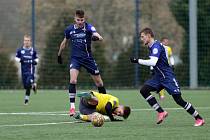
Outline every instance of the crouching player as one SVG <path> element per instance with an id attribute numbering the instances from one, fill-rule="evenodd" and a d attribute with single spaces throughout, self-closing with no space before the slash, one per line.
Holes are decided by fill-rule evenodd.
<path id="1" fill-rule="evenodd" d="M 107 115 L 109 117 L 104 117 L 107 122 L 107 120 L 114 121 L 122 121 L 120 120 L 115 118 L 114 116 L 119 116 L 125 118 L 123 119 L 127 119 L 129 116 L 131 111 L 130 107 L 121 105 L 119 103 L 119 99 L 116 97 L 109 94 L 101 94 L 97 92 L 92 91 L 89 93 L 81 93 L 76 95 L 79 97 L 80 97 L 80 101 L 79 108 L 80 113 L 76 113 L 74 116 L 74 118 L 79 119 L 85 121 L 91 121 L 92 116 L 97 112 L 103 115 Z"/>
<path id="2" fill-rule="evenodd" d="M 35 70 L 35 65 L 37 65 L 38 61 L 37 53 L 36 52 L 32 46 L 31 48 L 31 36 L 27 35 L 24 35 L 24 37 L 23 46 L 17 50 L 16 55 L 15 61 L 16 59 L 16 61 L 21 63 L 21 68 L 22 80 L 25 90 L 26 90 L 25 95 L 25 99 L 24 104 L 27 105 L 28 105 L 30 94 L 31 87 L 33 90 L 35 94 L 37 90 L 37 89 L 35 81 L 34 82 L 35 78 L 34 76 Z"/>

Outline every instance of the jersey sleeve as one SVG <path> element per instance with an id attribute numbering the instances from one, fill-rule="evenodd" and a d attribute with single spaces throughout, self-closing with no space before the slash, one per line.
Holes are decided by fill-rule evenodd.
<path id="1" fill-rule="evenodd" d="M 70 39 L 70 27 L 67 27 L 64 32 L 64 35 L 66 39 Z"/>
<path id="2" fill-rule="evenodd" d="M 109 100 L 110 104 L 111 102 L 112 108 L 112 109 L 117 107 L 118 105 L 119 107 L 119 99 L 115 97 L 111 97 Z"/>
<path id="3" fill-rule="evenodd" d="M 151 58 L 151 56 L 159 58 L 161 51 L 161 46 L 158 44 L 154 44 L 151 49 L 150 56 Z"/>
<path id="4" fill-rule="evenodd" d="M 37 59 L 38 58 L 37 53 L 34 49 L 33 58 L 33 59 Z"/>
<path id="5" fill-rule="evenodd" d="M 169 57 L 172 56 L 172 51 L 171 47 L 168 47 L 168 55 Z"/>
<path id="6" fill-rule="evenodd" d="M 87 25 L 89 31 L 92 33 L 97 32 L 95 27 L 93 25 L 89 24 L 88 23 L 88 27 Z"/>
<path id="7" fill-rule="evenodd" d="M 21 58 L 21 53 L 20 49 L 17 49 L 16 53 L 16 57 L 19 58 Z"/>

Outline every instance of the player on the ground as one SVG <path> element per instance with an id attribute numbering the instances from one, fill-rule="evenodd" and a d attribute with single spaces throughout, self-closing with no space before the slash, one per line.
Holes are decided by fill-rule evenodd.
<path id="1" fill-rule="evenodd" d="M 99 92 L 102 93 L 106 94 L 106 91 L 96 63 L 92 55 L 91 48 L 91 41 L 95 41 L 99 40 L 99 41 L 103 40 L 102 36 L 98 34 L 95 28 L 95 27 L 85 21 L 85 15 L 83 10 L 76 10 L 75 17 L 74 16 L 75 24 L 72 24 L 65 29 L 65 36 L 60 46 L 58 53 L 58 63 L 62 64 L 62 59 L 61 55 L 63 50 L 68 44 L 69 40 L 71 41 L 71 60 L 69 68 L 70 68 L 70 79 L 69 90 L 70 108 L 70 112 L 69 110 L 70 116 L 71 116 L 75 114 L 75 104 L 76 88 L 77 80 L 81 67 L 84 67 L 91 76 L 97 87 Z"/>
<path id="2" fill-rule="evenodd" d="M 31 46 L 31 36 L 27 35 L 24 35 L 24 37 L 23 46 L 21 48 L 17 49 L 16 56 L 16 61 L 21 63 L 21 68 L 22 80 L 25 90 L 26 90 L 25 95 L 25 99 L 24 104 L 27 105 L 28 105 L 29 101 L 31 87 L 33 90 L 35 94 L 37 91 L 37 86 L 35 82 L 35 75 L 34 77 L 35 71 L 35 65 L 37 65 L 38 61 L 37 53 L 35 49 Z"/>
<path id="3" fill-rule="evenodd" d="M 174 72 L 174 59 L 171 47 L 169 45 L 169 39 L 165 37 L 164 36 L 161 40 L 161 42 L 164 47 L 166 52 L 166 56 L 168 60 L 169 65 L 172 67 L 172 68 Z M 165 90 L 164 89 L 160 91 L 159 94 L 160 100 L 163 100 L 165 97 Z M 151 68 L 152 74 L 154 74 L 154 70 L 152 66 L 149 68 Z"/>
<path id="4" fill-rule="evenodd" d="M 109 94 L 101 94 L 97 92 L 92 91 L 89 93 L 85 93 L 77 94 L 78 97 L 80 97 L 80 101 L 79 108 L 80 113 L 76 113 L 74 116 L 74 118 L 79 119 L 85 121 L 91 121 L 91 119 L 95 112 L 97 112 L 103 115 L 107 115 L 111 121 L 120 121 L 117 119 L 113 117 L 116 116 L 120 116 L 124 118 L 125 119 L 127 119 L 130 114 L 131 109 L 130 108 L 129 106 L 124 106 L 119 104 L 119 99 L 116 97 Z"/>
<path id="5" fill-rule="evenodd" d="M 130 59 L 132 63 L 136 63 L 148 66 L 153 66 L 155 73 L 153 77 L 145 82 L 143 86 L 140 91 L 141 95 L 144 97 L 151 107 L 152 107 L 158 112 L 157 119 L 157 124 L 158 124 L 162 123 L 164 119 L 168 116 L 168 112 L 164 111 L 162 107 L 159 105 L 154 96 L 152 96 L 150 92 L 152 91 L 156 91 L 158 92 L 164 88 L 165 88 L 167 92 L 171 95 L 176 103 L 182 107 L 191 115 L 195 118 L 195 122 L 194 126 L 201 126 L 204 124 L 204 120 L 189 102 L 187 102 L 182 98 L 180 89 L 175 77 L 172 67 L 169 66 L 164 47 L 161 43 L 155 40 L 154 39 L 154 34 L 151 28 L 144 28 L 140 33 L 140 38 L 144 45 L 148 47 L 149 51 L 149 55 L 150 59 L 146 60 L 140 59 L 134 57 L 130 58 Z"/>

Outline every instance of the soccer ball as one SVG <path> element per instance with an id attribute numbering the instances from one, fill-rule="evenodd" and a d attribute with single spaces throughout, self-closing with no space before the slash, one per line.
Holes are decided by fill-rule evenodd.
<path id="1" fill-rule="evenodd" d="M 96 114 L 93 114 L 91 121 L 93 125 L 93 126 L 97 127 L 101 127 L 104 123 L 105 119 L 104 121 L 104 116 L 98 113 L 94 113 Z"/>

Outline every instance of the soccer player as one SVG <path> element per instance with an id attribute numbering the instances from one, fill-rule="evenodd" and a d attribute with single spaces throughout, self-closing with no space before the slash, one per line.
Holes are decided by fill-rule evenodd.
<path id="1" fill-rule="evenodd" d="M 164 36 L 161 40 L 161 42 L 164 48 L 165 48 L 166 56 L 168 60 L 169 65 L 172 67 L 172 68 L 174 72 L 174 59 L 171 47 L 169 45 L 169 39 L 165 37 Z M 165 97 L 165 92 L 164 94 L 165 90 L 164 89 L 160 91 L 159 94 L 160 100 L 163 100 Z M 152 71 L 154 71 L 154 70 L 152 66 L 150 67 Z M 151 73 L 155 74 L 153 72 Z"/>
<path id="2" fill-rule="evenodd" d="M 85 93 L 77 94 L 78 97 L 80 97 L 80 102 L 79 109 L 80 113 L 76 113 L 74 116 L 74 118 L 79 119 L 85 121 L 91 121 L 92 116 L 97 112 L 103 115 L 107 115 L 111 121 L 122 121 L 113 117 L 116 116 L 120 116 L 124 118 L 125 119 L 127 119 L 130 114 L 131 109 L 129 108 L 131 107 L 120 105 L 119 103 L 119 99 L 116 97 L 109 94 L 101 94 L 97 92 L 92 91 L 89 93 Z"/>
<path id="3" fill-rule="evenodd" d="M 15 60 L 21 63 L 21 68 L 22 80 L 25 90 L 26 90 L 25 95 L 25 99 L 24 104 L 27 105 L 28 105 L 29 101 L 31 87 L 33 90 L 35 94 L 37 91 L 37 86 L 35 82 L 35 75 L 34 77 L 35 71 L 35 65 L 37 65 L 38 61 L 37 53 L 35 49 L 31 46 L 31 36 L 27 35 L 24 35 L 24 37 L 23 46 L 21 48 L 17 49 L 16 56 Z"/>
<path id="4" fill-rule="evenodd" d="M 149 55 L 150 59 L 146 60 L 141 59 L 133 57 L 130 58 L 131 62 L 143 65 L 149 66 L 153 66 L 155 73 L 153 77 L 145 82 L 143 86 L 140 90 L 141 95 L 144 97 L 151 107 L 152 107 L 158 112 L 157 119 L 157 124 L 161 124 L 168 115 L 168 112 L 164 111 L 164 109 L 159 105 L 154 96 L 152 96 L 150 92 L 152 91 L 156 91 L 158 92 L 164 88 L 165 88 L 167 92 L 171 95 L 176 103 L 182 107 L 191 115 L 195 118 L 195 122 L 194 126 L 201 126 L 205 123 L 204 120 L 194 108 L 191 103 L 190 103 L 186 101 L 182 98 L 180 88 L 176 80 L 172 67 L 169 66 L 165 50 L 163 46 L 159 41 L 154 40 L 154 34 L 151 28 L 144 28 L 140 33 L 140 38 L 144 45 L 148 47 L 149 51 Z"/>
<path id="5" fill-rule="evenodd" d="M 106 94 L 106 91 L 104 87 L 102 79 L 100 75 L 99 70 L 95 61 L 92 55 L 91 48 L 91 41 L 101 41 L 103 40 L 102 36 L 98 34 L 95 28 L 95 27 L 85 21 L 85 14 L 83 10 L 76 10 L 74 19 L 76 24 L 72 24 L 65 29 L 65 36 L 61 44 L 58 53 L 58 63 L 62 64 L 62 59 L 61 55 L 63 50 L 68 44 L 69 40 L 71 41 L 71 60 L 69 68 L 70 68 L 70 79 L 69 90 L 70 108 L 69 113 L 72 117 L 75 113 L 75 100 L 76 90 L 77 78 L 79 74 L 81 67 L 84 67 L 91 76 L 100 93 Z"/>

